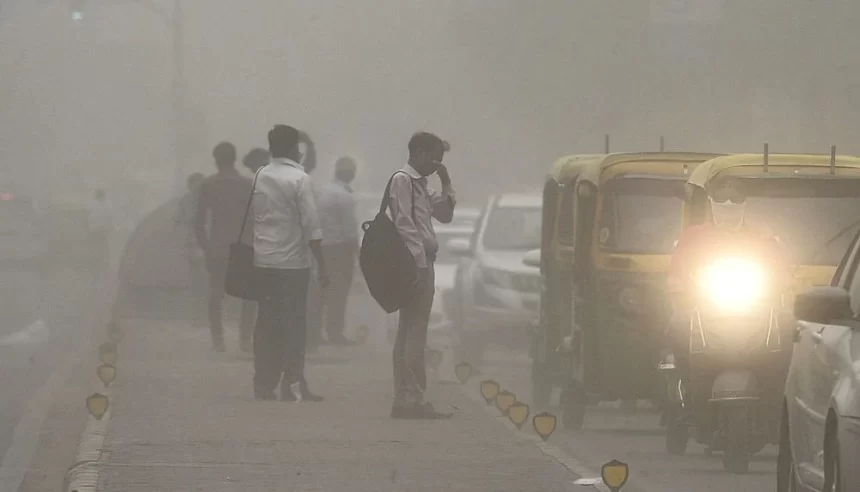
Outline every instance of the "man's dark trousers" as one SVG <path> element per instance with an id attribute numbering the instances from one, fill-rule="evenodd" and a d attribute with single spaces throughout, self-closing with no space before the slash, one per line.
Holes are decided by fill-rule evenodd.
<path id="1" fill-rule="evenodd" d="M 306 333 L 306 309 L 308 285 L 310 273 L 310 269 L 292 269 L 258 268 L 257 278 L 260 295 L 258 303 L 258 312 L 254 335 L 254 346 L 255 366 L 254 385 L 257 392 L 265 392 L 274 391 L 281 382 L 281 392 L 288 392 L 290 384 L 296 382 L 305 383 L 304 372 Z"/>

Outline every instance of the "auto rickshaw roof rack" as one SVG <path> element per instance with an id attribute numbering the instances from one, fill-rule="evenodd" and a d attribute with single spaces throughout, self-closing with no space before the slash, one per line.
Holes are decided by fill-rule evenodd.
<path id="1" fill-rule="evenodd" d="M 714 158 L 704 163 L 692 172 L 688 180 L 689 184 L 702 188 L 713 179 L 725 172 L 734 176 L 749 178 L 783 177 L 792 176 L 799 178 L 814 175 L 819 179 L 827 177 L 837 178 L 846 176 L 844 174 L 860 175 L 860 158 L 846 155 L 837 155 L 835 146 L 831 146 L 829 154 L 809 154 L 771 153 L 766 143 L 763 154 L 736 154 Z"/>
<path id="2" fill-rule="evenodd" d="M 835 175 L 836 173 L 836 146 L 832 144 L 830 151 L 830 174 Z M 764 142 L 763 165 L 763 171 L 768 174 L 769 168 L 769 144 Z"/>

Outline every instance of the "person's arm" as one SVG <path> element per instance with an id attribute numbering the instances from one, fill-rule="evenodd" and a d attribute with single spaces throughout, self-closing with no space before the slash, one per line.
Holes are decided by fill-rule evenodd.
<path id="1" fill-rule="evenodd" d="M 455 193 L 451 185 L 451 181 L 446 167 L 440 164 L 437 174 L 440 178 L 442 185 L 442 190 L 441 195 L 431 191 L 430 196 L 432 211 L 432 216 L 442 223 L 449 223 L 453 220 L 453 215 L 456 204 Z"/>
<path id="2" fill-rule="evenodd" d="M 320 286 L 325 288 L 328 284 L 328 273 L 323 255 L 321 247 L 322 233 L 311 180 L 308 176 L 304 176 L 299 185 L 298 194 L 298 204 L 303 237 L 307 238 L 310 249 L 316 261 L 318 272 Z"/>
<path id="3" fill-rule="evenodd" d="M 392 179 L 389 195 L 389 206 L 395 227 L 409 250 L 412 254 L 419 269 L 424 269 L 428 267 L 423 240 L 412 217 L 413 203 L 413 186 L 412 179 L 404 173 L 396 173 Z"/>
<path id="4" fill-rule="evenodd" d="M 209 206 L 205 184 L 199 192 L 194 221 L 194 231 L 197 242 L 200 248 L 204 250 L 208 250 L 209 240 L 207 236 L 206 227 L 207 215 Z"/>

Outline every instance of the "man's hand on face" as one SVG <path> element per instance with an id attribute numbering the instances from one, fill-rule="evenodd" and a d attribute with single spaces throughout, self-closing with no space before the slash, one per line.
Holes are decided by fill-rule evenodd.
<path id="1" fill-rule="evenodd" d="M 439 177 L 442 184 L 445 185 L 451 185 L 451 179 L 446 166 L 441 163 L 437 164 L 436 172 Z"/>

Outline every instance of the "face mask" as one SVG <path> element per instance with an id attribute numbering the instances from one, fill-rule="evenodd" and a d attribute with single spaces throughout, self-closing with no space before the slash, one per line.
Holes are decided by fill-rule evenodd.
<path id="1" fill-rule="evenodd" d="M 743 223 L 746 207 L 745 203 L 733 203 L 729 200 L 722 203 L 716 202 L 710 199 L 711 210 L 713 217 L 713 221 L 716 226 L 725 228 L 734 229 L 740 228 Z"/>

